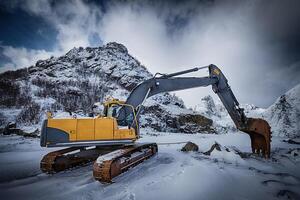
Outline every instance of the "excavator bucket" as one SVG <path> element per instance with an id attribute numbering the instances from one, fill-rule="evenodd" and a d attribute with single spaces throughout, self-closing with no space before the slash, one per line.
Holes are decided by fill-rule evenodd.
<path id="1" fill-rule="evenodd" d="M 248 118 L 247 121 L 247 126 L 241 131 L 245 132 L 250 135 L 251 141 L 252 152 L 265 157 L 266 158 L 270 158 L 270 153 L 271 133 L 271 129 L 267 121 L 266 121 L 262 119 L 252 118 Z"/>

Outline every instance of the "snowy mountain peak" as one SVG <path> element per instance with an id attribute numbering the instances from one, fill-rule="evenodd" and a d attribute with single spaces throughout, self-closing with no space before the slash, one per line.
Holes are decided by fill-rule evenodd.
<path id="1" fill-rule="evenodd" d="M 241 107 L 244 108 L 244 111 L 247 117 L 262 118 L 266 119 L 269 122 L 273 136 L 287 137 L 290 138 L 300 137 L 300 83 L 293 88 L 278 98 L 273 105 L 272 105 L 267 109 L 260 108 L 252 104 L 242 104 Z M 219 132 L 231 130 L 236 130 L 234 125 L 228 113 L 225 108 L 220 101 L 214 101 L 211 96 L 207 96 L 202 98 L 200 104 L 196 105 L 194 109 L 205 116 L 210 118 L 214 121 L 214 125 Z"/>
<path id="2" fill-rule="evenodd" d="M 280 136 L 292 138 L 300 136 L 300 83 L 293 88 L 278 98 L 275 103 L 268 108 L 264 114 L 264 116 L 271 124 L 273 134 Z"/>
<path id="3" fill-rule="evenodd" d="M 105 48 L 109 48 L 114 50 L 119 51 L 123 53 L 128 53 L 128 51 L 126 47 L 122 44 L 114 42 L 109 42 L 111 43 L 107 43 L 105 46 Z"/>

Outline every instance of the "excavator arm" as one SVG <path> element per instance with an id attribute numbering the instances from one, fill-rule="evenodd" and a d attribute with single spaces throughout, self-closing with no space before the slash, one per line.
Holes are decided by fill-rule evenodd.
<path id="1" fill-rule="evenodd" d="M 261 154 L 266 157 L 270 157 L 270 151 L 271 133 L 269 124 L 265 120 L 261 119 L 247 118 L 242 108 L 239 107 L 239 103 L 235 97 L 231 89 L 225 76 L 217 66 L 213 65 L 197 68 L 174 73 L 162 75 L 158 77 L 156 76 L 143 82 L 134 88 L 127 99 L 125 104 L 131 105 L 135 108 L 137 117 L 138 119 L 143 104 L 146 99 L 158 93 L 182 90 L 191 88 L 208 86 L 211 85 L 213 90 L 218 96 L 238 129 L 250 135 L 251 141 L 251 145 L 253 153 Z M 128 119 L 132 118 L 132 111 L 127 107 L 123 107 L 119 112 L 117 119 L 118 124 L 132 126 L 139 134 L 139 125 L 134 121 Z M 197 71 L 204 68 L 208 68 L 209 72 L 209 77 L 177 77 L 177 76 Z"/>

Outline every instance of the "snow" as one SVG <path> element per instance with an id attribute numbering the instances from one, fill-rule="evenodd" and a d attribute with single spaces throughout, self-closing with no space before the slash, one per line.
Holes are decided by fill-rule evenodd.
<path id="1" fill-rule="evenodd" d="M 40 144 L 38 139 L 31 139 L 25 138 L 21 136 L 1 136 L 0 147 L 0 155 L 1 159 L 0 164 L 0 177 L 1 183 L 3 182 L 25 178 L 37 175 L 41 173 L 39 167 L 39 159 L 41 159 L 43 155 L 55 149 L 43 149 L 38 145 Z"/>
<path id="2" fill-rule="evenodd" d="M 2 120 L 6 123 L 0 124 L 0 127 L 5 127 L 9 122 L 13 122 L 18 115 L 22 110 L 22 109 L 6 108 L 1 108 L 0 111 L 0 117 L 3 116 L 3 119 Z"/>
<path id="3" fill-rule="evenodd" d="M 96 161 L 97 164 L 100 164 L 104 162 L 105 161 L 110 160 L 121 155 L 126 152 L 125 150 L 121 149 L 119 150 L 117 150 L 104 155 L 98 157 Z"/>
<path id="4" fill-rule="evenodd" d="M 244 104 L 240 105 L 244 110 L 247 117 L 259 118 L 263 118 L 270 124 L 273 137 L 274 136 L 287 137 L 292 139 L 300 137 L 300 83 L 293 88 L 278 98 L 270 107 L 266 109 L 257 107 L 251 104 Z M 229 131 L 237 131 L 233 122 L 228 113 L 222 104 L 220 100 L 214 101 L 211 96 L 207 96 L 202 98 L 199 104 L 194 107 L 193 110 L 198 112 L 203 115 L 213 120 L 214 125 L 216 129 L 219 133 L 226 133 Z"/>
<path id="5" fill-rule="evenodd" d="M 220 100 L 213 100 L 213 98 L 209 95 L 201 99 L 200 103 L 196 105 L 193 109 L 194 110 L 207 117 L 213 120 L 213 124 L 217 131 L 217 132 L 222 133 L 228 133 L 228 131 L 232 131 L 236 130 L 236 128 L 234 124 L 227 111 Z"/>
<path id="6" fill-rule="evenodd" d="M 278 136 L 286 136 L 291 138 L 300 137 L 300 83 L 293 88 L 277 99 L 275 103 L 269 107 L 263 115 L 270 123 L 272 130 L 273 134 L 274 134 Z"/>
<path id="7" fill-rule="evenodd" d="M 237 155 L 234 150 L 245 152 L 250 152 L 250 140 L 248 135 L 240 133 L 231 133 L 219 135 L 207 134 L 189 134 L 152 132 L 144 128 L 142 138 L 137 142 L 157 142 L 159 146 L 158 154 L 134 168 L 115 178 L 113 184 L 102 184 L 94 180 L 92 176 L 92 164 L 87 166 L 73 169 L 51 175 L 43 174 L 39 169 L 39 161 L 45 153 L 56 149 L 47 149 L 39 147 L 39 139 L 28 139 L 18 136 L 0 136 L 0 195 L 5 199 L 107 199 L 222 199 L 270 199 L 285 198 L 300 199 L 300 176 L 299 145 L 284 143 L 280 137 L 273 137 L 271 159 L 267 160 L 253 155 L 248 158 L 242 158 Z M 181 147 L 185 144 L 166 144 L 183 141 L 191 141 L 197 144 L 200 152 L 180 152 Z M 209 157 L 201 153 L 207 151 L 216 142 L 221 145 L 221 151 L 214 150 Z"/>

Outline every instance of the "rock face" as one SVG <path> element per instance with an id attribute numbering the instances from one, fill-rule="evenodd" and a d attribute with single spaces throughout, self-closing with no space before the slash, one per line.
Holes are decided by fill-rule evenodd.
<path id="1" fill-rule="evenodd" d="M 205 131 L 208 132 L 213 132 L 212 126 L 213 122 L 212 120 L 199 114 L 188 114 L 186 115 L 179 115 L 178 120 L 178 124 L 180 125 L 182 133 L 183 132 L 188 133 L 193 132 L 193 133 Z"/>
<path id="2" fill-rule="evenodd" d="M 210 156 L 212 152 L 216 149 L 217 151 L 221 151 L 221 148 L 220 143 L 219 145 L 216 141 L 215 144 L 213 144 L 209 150 L 203 153 L 205 155 L 206 155 Z"/>
<path id="3" fill-rule="evenodd" d="M 124 45 L 116 43 L 109 43 L 101 47 L 93 48 L 74 48 L 64 55 L 60 57 L 52 57 L 46 60 L 40 60 L 33 66 L 15 71 L 10 71 L 0 74 L 0 127 L 4 127 L 9 122 L 16 122 L 18 128 L 23 130 L 32 132 L 41 127 L 41 123 L 45 117 L 45 112 L 49 110 L 54 112 L 54 117 L 59 116 L 68 116 L 75 114 L 79 116 L 87 116 L 92 113 L 96 102 L 103 102 L 104 98 L 108 96 L 125 100 L 132 89 L 139 83 L 153 76 L 140 62 L 130 55 Z M 207 131 L 211 130 L 211 120 L 204 118 L 197 112 L 186 109 L 182 100 L 175 96 L 166 93 L 153 96 L 147 100 L 141 118 L 141 126 L 147 128 L 149 127 L 159 131 L 165 131 L 180 132 L 184 130 L 187 132 L 192 132 L 205 130 Z M 187 115 L 190 117 L 182 117 L 182 115 Z M 194 128 L 184 128 L 189 126 Z"/>
<path id="4" fill-rule="evenodd" d="M 197 104 L 194 108 L 194 110 L 198 112 L 202 115 L 210 119 L 212 119 L 213 126 L 216 132 L 219 133 L 226 133 L 231 131 L 235 131 L 237 130 L 234 124 L 227 111 L 221 102 L 222 101 L 216 101 L 209 95 L 202 98 L 199 104 Z"/>
<path id="5" fill-rule="evenodd" d="M 169 131 L 174 132 L 193 133 L 197 133 L 201 132 L 208 133 L 213 133 L 214 131 L 213 124 L 212 120 L 196 112 L 184 108 L 184 104 L 178 104 L 178 102 L 175 104 L 168 104 L 166 105 L 162 104 L 158 105 L 150 101 L 150 103 L 146 105 L 143 112 L 144 116 L 143 115 L 142 119 L 147 122 L 143 123 L 143 127 L 150 127 L 157 131 Z M 161 103 L 161 99 L 159 102 Z M 158 99 L 153 99 L 156 100 Z M 161 122 L 166 122 L 164 123 Z"/>

